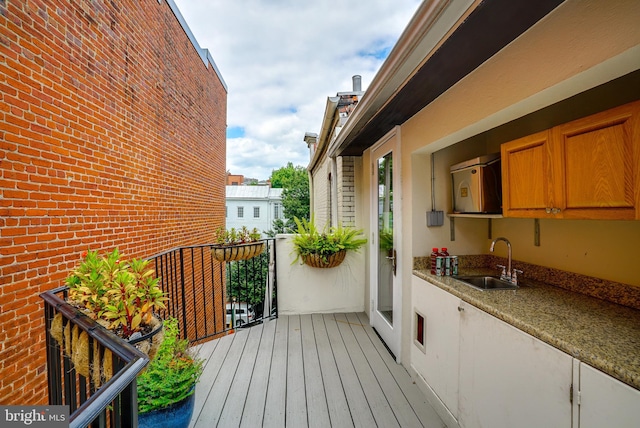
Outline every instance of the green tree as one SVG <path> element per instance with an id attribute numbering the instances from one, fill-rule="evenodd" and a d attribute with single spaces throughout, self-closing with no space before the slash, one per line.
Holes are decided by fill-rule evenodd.
<path id="1" fill-rule="evenodd" d="M 272 188 L 284 188 L 288 187 L 297 171 L 304 171 L 304 168 L 300 166 L 294 167 L 292 163 L 288 162 L 286 166 L 280 168 L 272 171 L 270 179 Z"/>
<path id="2" fill-rule="evenodd" d="M 236 302 L 247 302 L 254 306 L 260 305 L 261 308 L 264 299 L 265 289 L 268 273 L 269 256 L 267 250 L 261 254 L 251 259 L 231 262 L 227 265 L 226 273 L 228 301 L 235 298 Z"/>
<path id="3" fill-rule="evenodd" d="M 294 166 L 290 161 L 286 166 L 273 171 L 270 178 L 272 187 L 283 189 L 282 197 L 283 213 L 287 221 L 286 223 L 274 221 L 273 227 L 273 231 L 267 232 L 268 236 L 271 232 L 278 233 L 285 233 L 295 231 L 296 226 L 293 220 L 294 217 L 309 220 L 310 214 L 309 180 L 306 168 L 299 166 Z"/>

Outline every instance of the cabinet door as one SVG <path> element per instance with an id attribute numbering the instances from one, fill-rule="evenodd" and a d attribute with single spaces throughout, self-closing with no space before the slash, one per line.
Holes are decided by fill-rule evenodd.
<path id="1" fill-rule="evenodd" d="M 552 187 L 554 182 L 552 163 L 552 152 L 549 139 L 550 131 L 545 131 L 502 144 L 501 149 L 503 193 L 503 215 L 507 217 L 548 217 L 554 214 L 546 214 L 546 209 L 554 206 Z"/>
<path id="2" fill-rule="evenodd" d="M 570 389 L 572 381 L 572 357 L 553 347 L 462 301 L 461 305 L 460 338 L 459 409 L 458 418 L 461 427 L 489 427 L 493 428 L 528 427 L 572 427 L 572 408 L 570 398 Z"/>
<path id="3" fill-rule="evenodd" d="M 579 428 L 595 428 L 608 427 L 625 428 L 638 427 L 640 423 L 640 391 L 633 388 L 584 363 L 580 363 L 580 403 Z"/>
<path id="4" fill-rule="evenodd" d="M 411 354 L 413 368 L 425 379 L 429 386 L 453 417 L 457 418 L 458 398 L 458 376 L 459 318 L 458 307 L 460 302 L 459 298 L 417 277 L 413 277 L 413 293 L 414 311 L 423 316 L 424 346 L 420 347 L 413 342 Z M 414 327 L 414 333 L 418 330 Z M 414 313 L 414 324 L 416 317 Z"/>
<path id="5" fill-rule="evenodd" d="M 556 200 L 564 218 L 629 219 L 639 218 L 640 210 L 637 203 L 640 192 L 640 137 L 638 123 L 638 103 L 632 103 L 553 128 L 552 133 L 554 165 L 554 174 L 557 178 L 556 193 Z"/>

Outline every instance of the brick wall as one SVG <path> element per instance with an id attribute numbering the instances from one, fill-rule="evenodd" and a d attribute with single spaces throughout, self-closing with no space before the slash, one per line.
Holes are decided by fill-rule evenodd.
<path id="1" fill-rule="evenodd" d="M 355 158 L 352 156 L 342 156 L 337 158 L 337 167 L 339 178 L 337 185 L 338 217 L 343 227 L 355 227 L 356 220 L 355 197 Z"/>
<path id="2" fill-rule="evenodd" d="M 212 229 L 224 222 L 226 91 L 213 67 L 204 63 L 166 2 L 151 0 L 0 0 L 0 404 L 33 404 L 46 402 L 43 308 L 38 293 L 60 285 L 85 249 L 120 249 L 127 257 L 147 257 L 177 245 L 210 242 Z"/>

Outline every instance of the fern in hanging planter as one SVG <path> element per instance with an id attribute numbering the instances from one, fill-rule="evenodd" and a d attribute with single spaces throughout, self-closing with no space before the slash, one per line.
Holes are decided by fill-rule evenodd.
<path id="1" fill-rule="evenodd" d="M 340 265 L 344 259 L 348 250 L 358 251 L 367 241 L 362 235 L 362 230 L 358 230 L 350 227 L 325 227 L 321 232 L 317 229 L 313 218 L 309 221 L 294 217 L 298 232 L 292 239 L 294 250 L 296 257 L 293 263 L 300 260 L 301 264 L 305 264 L 312 267 L 325 268 L 330 268 Z"/>

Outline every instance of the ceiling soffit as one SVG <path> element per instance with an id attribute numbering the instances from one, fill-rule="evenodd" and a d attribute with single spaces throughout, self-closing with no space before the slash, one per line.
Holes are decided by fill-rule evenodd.
<path id="1" fill-rule="evenodd" d="M 357 156 L 380 139 L 395 126 L 402 124 L 530 28 L 565 0 L 516 1 L 512 0 L 486 0 L 481 2 L 407 82 L 366 124 L 353 126 L 354 131 L 340 136 L 342 140 L 338 145 L 334 153 L 341 156 Z"/>

